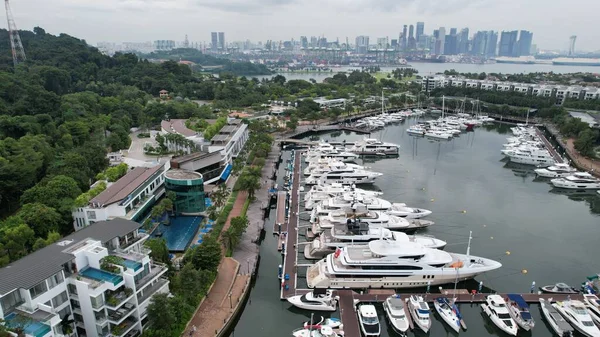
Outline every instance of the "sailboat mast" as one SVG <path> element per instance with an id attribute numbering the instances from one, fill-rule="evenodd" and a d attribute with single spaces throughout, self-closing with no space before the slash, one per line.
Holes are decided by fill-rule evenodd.
<path id="1" fill-rule="evenodd" d="M 472 231 L 470 231 L 469 234 L 469 238 L 467 250 L 466 255 L 467 255 L 467 259 L 470 260 L 470 252 L 472 236 Z"/>
<path id="2" fill-rule="evenodd" d="M 445 96 L 441 97 L 443 98 L 442 111 L 442 119 L 444 118 L 445 102 Z"/>
<path id="3" fill-rule="evenodd" d="M 382 108 L 382 112 L 381 110 L 382 116 L 384 113 L 384 93 L 382 89 L 382 106 L 381 104 Z"/>

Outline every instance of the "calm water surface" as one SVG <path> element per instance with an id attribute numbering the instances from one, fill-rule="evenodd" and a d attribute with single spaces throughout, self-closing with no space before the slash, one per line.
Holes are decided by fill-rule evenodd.
<path id="1" fill-rule="evenodd" d="M 561 66 L 549 64 L 507 64 L 503 63 L 485 64 L 440 63 L 422 63 L 416 62 L 410 64 L 414 69 L 418 70 L 420 75 L 429 75 L 437 73 L 441 73 L 447 70 L 454 69 L 459 72 L 464 73 L 479 73 L 483 72 L 490 73 L 516 74 L 517 73 L 543 72 L 568 73 L 583 72 L 600 73 L 600 67 L 588 66 Z M 325 78 L 333 76 L 337 72 L 343 71 L 348 72 L 361 67 L 341 67 L 339 68 L 334 68 L 333 72 L 311 73 L 281 73 L 289 80 L 296 79 L 307 80 L 313 79 L 321 83 Z M 398 67 L 380 67 L 383 72 L 390 72 Z M 264 76 L 255 76 L 260 79 L 273 77 L 275 75 L 266 75 Z"/>
<path id="2" fill-rule="evenodd" d="M 404 202 L 409 205 L 430 209 L 434 212 L 429 218 L 437 223 L 425 232 L 448 242 L 447 251 L 465 253 L 469 231 L 473 231 L 472 254 L 500 260 L 504 265 L 501 269 L 478 277 L 476 281 L 483 281 L 484 291 L 513 292 L 528 292 L 533 280 L 540 286 L 562 281 L 577 286 L 589 275 L 600 271 L 598 238 L 600 233 L 600 196 L 594 193 L 570 194 L 554 190 L 547 180 L 536 179 L 531 169 L 523 166 L 515 167 L 502 160 L 500 149 L 511 131 L 505 126 L 482 127 L 449 141 L 440 142 L 411 136 L 405 133 L 406 128 L 415 121 L 408 121 L 403 124 L 389 126 L 371 137 L 401 144 L 401 156 L 395 159 L 364 160 L 364 165 L 384 174 L 373 187 L 385 191 L 384 198 L 393 202 Z M 279 281 L 277 277 L 277 265 L 281 263 L 281 255 L 276 251 L 277 241 L 271 235 L 274 211 L 265 226 L 267 233 L 261 247 L 261 260 L 257 278 L 248 303 L 232 335 L 245 337 L 262 336 L 291 336 L 291 332 L 310 317 L 309 312 L 293 308 L 285 301 L 279 301 Z M 503 335 L 481 312 L 479 305 L 460 304 L 461 310 L 469 330 L 461 332 L 461 336 Z M 520 332 L 520 336 L 551 336 L 549 328 L 541 318 L 538 306 L 533 304 L 532 313 L 537 324 L 531 333 Z M 454 336 L 435 313 L 430 336 Z M 323 139 L 352 141 L 364 137 L 349 133 L 321 135 Z M 397 336 L 385 322 L 383 312 L 380 307 L 380 321 L 384 324 L 382 336 Z M 459 283 L 458 288 L 476 289 L 477 282 Z M 418 329 L 408 335 L 424 335 Z M 283 177 L 283 164 L 277 179 Z M 306 281 L 299 277 L 301 287 Z M 289 153 L 284 153 L 284 158 L 289 158 Z"/>

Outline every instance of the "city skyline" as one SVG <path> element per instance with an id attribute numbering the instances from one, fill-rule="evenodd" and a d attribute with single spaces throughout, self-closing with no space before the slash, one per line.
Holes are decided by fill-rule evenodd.
<path id="1" fill-rule="evenodd" d="M 431 35 L 434 29 L 445 27 L 469 28 L 471 37 L 478 31 L 528 30 L 534 33 L 535 44 L 542 49 L 568 50 L 570 35 L 577 35 L 577 50 L 595 51 L 600 49 L 600 32 L 593 29 L 595 21 L 594 13 L 600 12 L 600 2 L 589 0 L 581 0 L 577 7 L 586 9 L 573 18 L 563 15 L 573 10 L 570 4 L 557 3 L 550 6 L 544 0 L 534 0 L 525 3 L 509 0 L 499 3 L 488 0 L 451 0 L 442 2 L 406 0 L 354 0 L 350 1 L 334 0 L 251 0 L 247 1 L 233 0 L 214 1 L 210 0 L 109 0 L 102 2 L 87 0 L 60 0 L 42 3 L 32 0 L 23 0 L 13 5 L 13 12 L 19 28 L 31 30 L 34 26 L 39 26 L 54 34 L 64 33 L 85 39 L 91 44 L 104 41 L 118 42 L 127 41 L 151 41 L 165 39 L 181 40 L 186 33 L 192 41 L 210 42 L 210 32 L 226 32 L 228 41 L 242 41 L 248 39 L 254 41 L 299 39 L 300 36 L 325 36 L 331 40 L 348 38 L 353 41 L 357 36 L 369 36 L 374 41 L 379 37 L 397 38 L 402 31 L 404 25 L 417 27 L 417 22 L 425 22 L 424 34 Z M 538 20 L 541 14 L 548 17 L 548 21 Z M 554 25 L 552 19 L 561 19 L 560 25 Z M 58 14 L 49 16 L 49 12 Z"/>

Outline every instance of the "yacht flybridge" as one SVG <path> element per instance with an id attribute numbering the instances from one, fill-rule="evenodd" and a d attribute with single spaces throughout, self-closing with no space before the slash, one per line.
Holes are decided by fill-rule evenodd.
<path id="1" fill-rule="evenodd" d="M 465 280 L 470 279 L 480 274 L 500 268 L 502 264 L 493 260 L 469 255 L 470 244 L 466 255 L 447 252 L 425 247 L 421 244 L 412 242 L 398 242 L 386 240 L 371 241 L 367 246 L 349 246 L 337 249 L 335 253 L 331 254 L 308 268 L 307 275 L 307 284 L 309 288 L 412 288 L 451 283 L 457 280 Z"/>
<path id="2" fill-rule="evenodd" d="M 356 184 L 354 185 L 365 184 L 373 184 L 378 177 L 382 176 L 382 173 L 375 172 L 347 167 L 343 169 L 335 169 L 321 175 L 310 175 L 305 181 L 305 185 L 313 185 L 323 183 L 339 183 L 349 185 Z"/>
<path id="3" fill-rule="evenodd" d="M 392 205 L 389 201 L 375 197 L 364 196 L 357 193 L 350 192 L 325 200 L 321 201 L 320 205 L 324 208 L 329 209 L 335 209 L 352 208 L 353 206 L 360 205 L 368 210 L 381 211 L 385 211 L 390 209 Z"/>
<path id="4" fill-rule="evenodd" d="M 305 176 L 311 176 L 309 175 L 317 176 L 321 176 L 326 173 L 331 171 L 338 170 L 363 170 L 366 168 L 360 165 L 347 163 L 337 160 L 330 160 L 324 160 L 317 162 L 311 162 L 303 171 Z"/>
<path id="5" fill-rule="evenodd" d="M 371 138 L 364 138 L 363 140 L 355 143 L 348 151 L 360 155 L 376 155 L 380 154 L 391 155 L 397 155 L 399 152 L 399 145 L 391 143 L 379 141 L 379 140 Z"/>
<path id="6" fill-rule="evenodd" d="M 335 148 L 332 144 L 322 142 L 316 146 L 311 148 L 307 153 L 305 158 L 305 162 L 309 162 L 323 158 L 332 158 L 346 162 L 349 161 L 353 161 L 359 158 L 357 154 L 349 152 L 342 148 Z"/>
<path id="7" fill-rule="evenodd" d="M 556 163 L 555 165 L 544 168 L 536 169 L 534 170 L 537 175 L 541 177 L 554 178 L 559 178 L 566 177 L 573 174 L 578 170 L 565 163 Z"/>
<path id="8" fill-rule="evenodd" d="M 552 179 L 551 182 L 555 187 L 569 189 L 581 189 L 579 190 L 588 189 L 600 189 L 600 180 L 589 173 L 585 172 L 575 172 L 573 174 L 563 178 Z"/>

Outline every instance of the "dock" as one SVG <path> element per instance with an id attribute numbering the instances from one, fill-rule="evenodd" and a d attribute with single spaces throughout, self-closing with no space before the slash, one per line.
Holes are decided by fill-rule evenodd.
<path id="1" fill-rule="evenodd" d="M 287 192 L 283 191 L 279 191 L 277 194 L 276 220 L 274 224 L 273 233 L 276 234 L 287 231 L 286 212 Z"/>
<path id="2" fill-rule="evenodd" d="M 359 323 L 353 298 L 353 292 L 350 290 L 342 290 L 337 292 L 340 297 L 338 304 L 340 312 L 340 318 L 343 325 L 344 337 L 359 337 L 361 336 Z"/>
<path id="3" fill-rule="evenodd" d="M 283 278 L 281 287 L 280 298 L 284 299 L 294 295 L 297 287 L 296 273 L 298 232 L 297 231 L 299 208 L 299 188 L 300 182 L 301 160 L 302 157 L 301 152 L 297 151 L 295 153 L 292 178 L 290 209 L 290 215 L 287 223 L 285 224 L 286 240 L 285 246 L 282 252 L 284 255 L 283 274 Z"/>
<path id="4" fill-rule="evenodd" d="M 543 132 L 537 127 L 535 128 L 537 136 L 541 139 L 547 149 L 557 163 L 563 163 L 563 159 L 552 145 L 545 136 Z"/>

